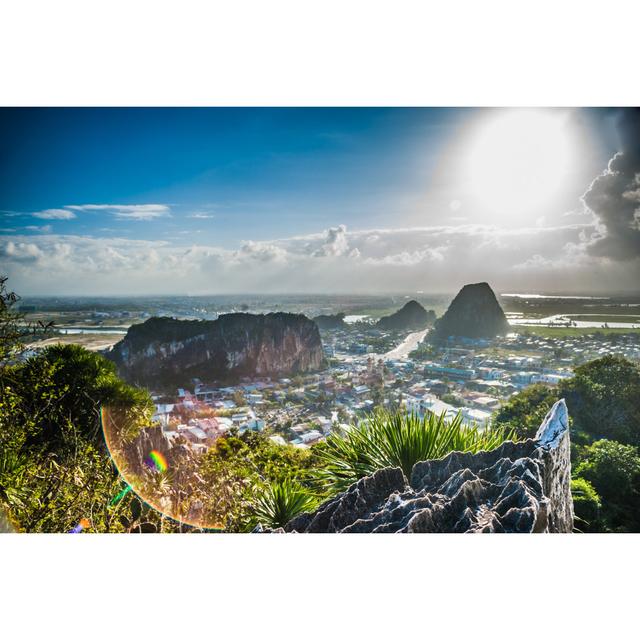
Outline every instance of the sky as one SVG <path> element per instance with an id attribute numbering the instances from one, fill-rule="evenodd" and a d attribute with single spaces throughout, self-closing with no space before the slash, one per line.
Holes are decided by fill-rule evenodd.
<path id="1" fill-rule="evenodd" d="M 10 287 L 21 295 L 132 295 L 244 293 L 321 293 L 454 292 L 467 282 L 488 281 L 498 292 L 593 293 L 640 293 L 640 113 L 639 109 L 251 108 L 160 109 L 156 108 L 42 108 L 34 109 L 0 109 L 0 274 L 8 275 Z"/>

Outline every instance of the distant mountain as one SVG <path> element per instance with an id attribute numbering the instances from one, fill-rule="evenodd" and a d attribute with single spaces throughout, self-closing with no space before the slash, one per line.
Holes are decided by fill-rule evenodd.
<path id="1" fill-rule="evenodd" d="M 317 370 L 325 364 L 319 330 L 315 323 L 302 314 L 280 313 L 259 314 L 233 313 L 224 315 L 213 321 L 192 321 L 154 317 L 141 324 L 132 325 L 123 340 L 115 345 L 107 357 L 114 361 L 121 376 L 131 382 L 155 388 L 176 384 L 187 384 L 194 376 L 207 381 L 235 381 L 242 377 L 286 375 Z"/>
<path id="2" fill-rule="evenodd" d="M 387 330 L 422 329 L 435 322 L 435 312 L 431 310 L 427 311 L 421 304 L 414 300 L 410 300 L 401 309 L 389 316 L 382 317 L 376 324 L 377 328 Z"/>
<path id="3" fill-rule="evenodd" d="M 444 340 L 450 336 L 474 338 L 492 338 L 497 335 L 506 334 L 509 330 L 509 324 L 503 311 L 499 304 L 493 291 L 487 282 L 465 285 L 456 296 L 443 316 L 437 320 L 432 338 L 437 341 Z"/>
<path id="4" fill-rule="evenodd" d="M 334 315 L 320 315 L 313 318 L 314 321 L 320 329 L 326 330 L 327 329 L 341 329 L 346 328 L 346 324 L 344 320 L 346 314 L 342 313 L 338 313 Z"/>

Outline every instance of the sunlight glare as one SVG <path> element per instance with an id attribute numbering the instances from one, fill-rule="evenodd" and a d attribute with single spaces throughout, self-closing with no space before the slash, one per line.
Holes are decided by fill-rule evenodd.
<path id="1" fill-rule="evenodd" d="M 467 173 L 472 199 L 488 213 L 503 216 L 520 216 L 532 213 L 542 214 L 558 197 L 565 182 L 573 157 L 573 141 L 567 126 L 565 113 L 551 110 L 514 109 L 495 113 L 483 120 L 477 128 L 467 156 Z"/>

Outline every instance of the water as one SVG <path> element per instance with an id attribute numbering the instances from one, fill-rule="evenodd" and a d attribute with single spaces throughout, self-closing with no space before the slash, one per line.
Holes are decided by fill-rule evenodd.
<path id="1" fill-rule="evenodd" d="M 109 334 L 126 335 L 128 328 L 74 328 L 56 327 L 56 330 L 65 335 L 90 334 Z"/>

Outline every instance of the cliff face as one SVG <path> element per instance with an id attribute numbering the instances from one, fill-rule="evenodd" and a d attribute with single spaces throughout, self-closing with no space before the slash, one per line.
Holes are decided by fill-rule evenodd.
<path id="1" fill-rule="evenodd" d="M 415 300 L 411 300 L 404 305 L 401 309 L 389 316 L 382 317 L 376 324 L 379 329 L 389 330 L 422 329 L 435 321 L 435 314 L 433 310 L 428 311 L 419 303 Z"/>
<path id="2" fill-rule="evenodd" d="M 302 515 L 287 524 L 285 531 L 308 532 L 477 532 L 560 533 L 571 532 L 573 527 L 573 506 L 570 489 L 570 448 L 567 408 L 561 399 L 549 411 L 535 438 L 519 443 L 507 442 L 494 451 L 473 454 L 453 453 L 439 460 L 425 461 L 414 465 L 410 480 L 406 479 L 399 468 L 383 469 L 357 482 L 345 492 L 326 502 L 314 513 Z"/>
<path id="3" fill-rule="evenodd" d="M 443 340 L 450 336 L 474 338 L 489 338 L 508 333 L 509 329 L 509 324 L 490 286 L 486 283 L 466 284 L 456 296 L 445 313 L 436 323 L 433 338 L 437 340 Z"/>
<path id="4" fill-rule="evenodd" d="M 244 376 L 286 375 L 317 370 L 323 366 L 323 350 L 317 325 L 303 315 L 283 313 L 260 315 L 236 313 L 222 316 L 214 321 L 185 321 L 168 318 L 152 318 L 142 324 L 132 326 L 123 340 L 114 346 L 108 357 L 115 362 L 121 375 L 128 381 L 149 386 L 187 382 L 193 376 L 209 381 L 232 381 Z"/>

